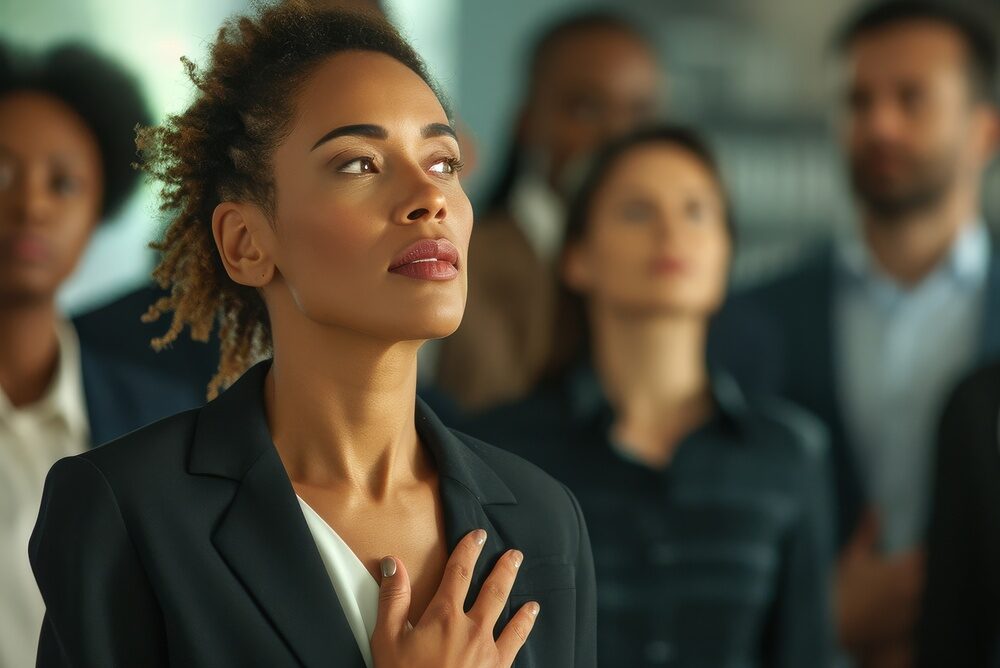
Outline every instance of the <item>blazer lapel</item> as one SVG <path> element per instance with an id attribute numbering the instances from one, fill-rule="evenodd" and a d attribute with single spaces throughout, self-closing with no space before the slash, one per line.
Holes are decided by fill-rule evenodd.
<path id="1" fill-rule="evenodd" d="M 364 661 L 305 521 L 290 482 L 270 437 L 263 412 L 262 387 L 269 363 L 257 364 L 224 394 L 201 410 L 188 469 L 193 473 L 228 478 L 239 482 L 236 493 L 212 537 L 218 552 L 304 667 L 338 666 L 364 668 Z"/>
<path id="2" fill-rule="evenodd" d="M 465 605 L 467 611 L 474 603 L 483 584 L 498 560 L 508 549 L 501 530 L 497 528 L 487 509 L 492 506 L 517 504 L 511 491 L 488 465 L 467 445 L 444 426 L 422 400 L 418 398 L 416 410 L 416 425 L 422 441 L 435 457 L 438 468 L 449 555 L 461 539 L 475 529 L 484 529 L 487 533 L 487 541 L 473 571 L 470 588 Z M 510 616 L 509 598 L 499 619 L 497 628 L 501 629 Z"/>

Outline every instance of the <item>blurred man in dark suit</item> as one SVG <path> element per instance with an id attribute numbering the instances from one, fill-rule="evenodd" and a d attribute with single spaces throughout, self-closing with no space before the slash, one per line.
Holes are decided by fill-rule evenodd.
<path id="1" fill-rule="evenodd" d="M 923 578 L 923 541 L 929 504 L 934 429 L 947 393 L 968 369 L 1000 352 L 1000 264 L 980 209 L 981 178 L 1000 140 L 1000 123 L 995 105 L 996 47 L 989 23 L 976 20 L 951 4 L 909 0 L 865 7 L 843 30 L 837 42 L 844 72 L 842 138 L 859 213 L 858 233 L 820 252 L 784 276 L 736 300 L 717 325 L 713 355 L 722 362 L 735 359 L 734 370 L 746 370 L 746 360 L 760 361 L 760 371 L 742 379 L 747 386 L 775 392 L 795 401 L 825 421 L 830 430 L 836 473 L 838 528 L 842 553 L 836 582 L 841 641 L 867 665 L 909 665 Z M 766 350 L 745 350 L 742 331 L 765 329 Z"/>

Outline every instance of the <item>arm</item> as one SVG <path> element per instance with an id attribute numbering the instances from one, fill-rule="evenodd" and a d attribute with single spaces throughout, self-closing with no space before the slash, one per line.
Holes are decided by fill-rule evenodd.
<path id="1" fill-rule="evenodd" d="M 29 556 L 34 574 L 46 606 L 37 664 L 41 668 L 64 666 L 94 667 L 103 666 L 139 666 L 152 667 L 168 665 L 163 618 L 129 536 L 111 487 L 97 467 L 87 460 L 78 457 L 64 459 L 54 465 L 47 478 L 39 516 L 29 544 Z"/>
<path id="2" fill-rule="evenodd" d="M 574 635 L 576 642 L 574 650 L 576 668 L 596 668 L 597 652 L 596 642 L 597 634 L 597 614 L 596 579 L 589 535 L 581 509 L 578 502 L 569 489 L 563 486 L 573 506 L 578 524 L 579 538 L 575 567 L 576 575 L 576 627 Z"/>
<path id="3" fill-rule="evenodd" d="M 781 546 L 777 592 L 764 641 L 765 665 L 787 668 L 802 666 L 826 667 L 832 665 L 834 654 L 832 608 L 830 598 L 833 555 L 833 531 L 831 497 L 831 473 L 825 431 L 810 419 L 808 427 L 799 430 L 805 445 L 800 476 L 798 514 Z"/>

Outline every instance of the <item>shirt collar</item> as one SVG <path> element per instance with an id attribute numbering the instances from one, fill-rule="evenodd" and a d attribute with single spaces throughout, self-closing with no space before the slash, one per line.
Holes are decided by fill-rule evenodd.
<path id="1" fill-rule="evenodd" d="M 86 433 L 88 429 L 86 406 L 83 390 L 79 344 L 75 330 L 69 322 L 61 319 L 56 322 L 55 328 L 58 350 L 57 366 L 53 377 L 44 395 L 35 402 L 27 406 L 15 408 L 5 393 L 0 388 L 0 415 L 8 415 L 18 412 L 30 412 L 40 417 L 51 417 L 61 420 L 72 433 Z"/>
<path id="2" fill-rule="evenodd" d="M 937 267 L 924 281 L 937 277 L 943 277 L 953 282 L 959 287 L 973 289 L 978 288 L 985 280 L 989 269 L 990 237 L 985 223 L 980 216 L 962 229 L 949 251 Z M 840 273 L 853 284 L 873 286 L 898 286 L 876 263 L 869 250 L 858 235 L 852 235 L 839 242 L 837 255 Z"/>
<path id="3" fill-rule="evenodd" d="M 508 200 L 508 207 L 512 216 L 538 256 L 550 262 L 558 253 L 563 234 L 565 214 L 565 205 L 556 192 L 539 176 L 529 169 L 515 182 Z"/>
<path id="4" fill-rule="evenodd" d="M 575 421 L 590 419 L 602 413 L 611 413 L 611 408 L 596 372 L 590 362 L 583 362 L 576 366 L 567 377 L 568 393 L 571 413 Z M 711 374 L 711 394 L 718 410 L 717 417 L 728 427 L 738 430 L 744 424 L 749 408 L 745 394 L 733 376 L 721 369 L 712 369 Z"/>

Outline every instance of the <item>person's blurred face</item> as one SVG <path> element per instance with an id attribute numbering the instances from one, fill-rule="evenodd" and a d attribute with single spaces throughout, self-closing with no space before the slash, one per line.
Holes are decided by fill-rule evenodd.
<path id="1" fill-rule="evenodd" d="M 564 190 L 568 170 L 604 143 L 652 119 L 659 107 L 663 77 L 654 53 L 633 35 L 615 28 L 592 28 L 568 35 L 552 46 L 539 65 L 533 89 L 522 119 L 520 140 L 523 147 L 544 162 L 550 184 L 558 191 Z"/>
<path id="2" fill-rule="evenodd" d="M 847 55 L 846 117 L 843 127 L 843 139 L 848 155 L 853 188 L 864 206 L 883 220 L 894 220 L 936 205 L 959 183 L 978 178 L 988 159 L 991 115 L 985 105 L 976 102 L 969 72 L 969 55 L 958 31 L 933 21 L 913 21 L 858 36 Z"/>
<path id="3" fill-rule="evenodd" d="M 28 303 L 52 299 L 57 289 L 75 268 L 99 219 L 103 187 L 103 175 L 99 148 L 92 132 L 78 115 L 62 102 L 48 95 L 25 91 L 0 96 L 0 303 Z"/>
<path id="4" fill-rule="evenodd" d="M 651 143 L 634 148 L 622 156 L 594 195 L 586 231 L 581 241 L 567 249 L 563 275 L 569 287 L 584 295 L 589 306 L 616 313 L 641 316 L 670 314 L 707 318 L 718 309 L 724 298 L 731 252 L 731 241 L 726 222 L 726 205 L 715 176 L 703 162 L 685 149 L 666 143 Z"/>
<path id="5" fill-rule="evenodd" d="M 466 256 L 472 223 L 472 207 L 458 180 L 460 150 L 445 112 L 435 94 L 419 76 L 390 56 L 368 52 L 349 52 L 330 57 L 307 79 L 296 101 L 297 114 L 290 132 L 273 154 L 276 205 L 273 220 L 256 228 L 276 277 L 263 288 L 272 319 L 282 312 L 317 324 L 347 330 L 389 342 L 440 337 L 452 333 L 462 320 L 466 295 Z M 414 244 L 423 241 L 428 248 L 414 250 Z"/>

